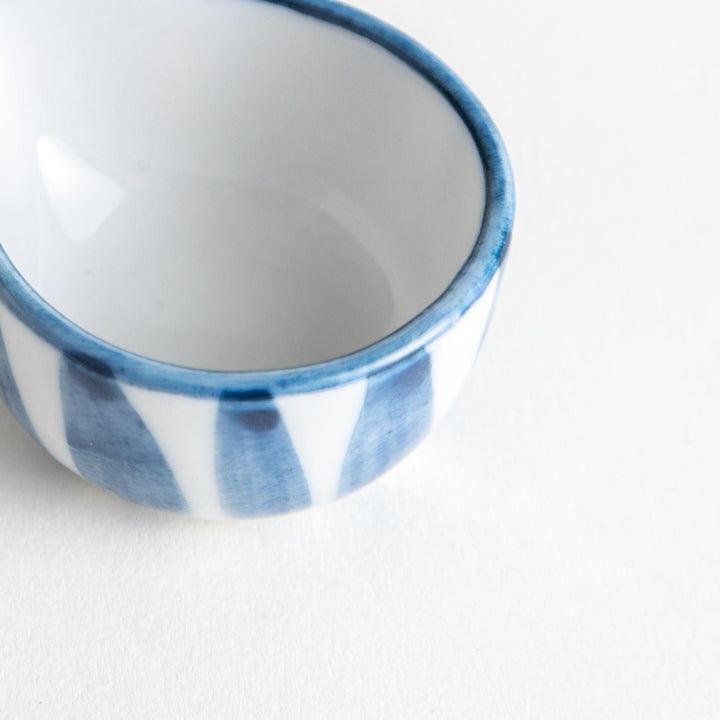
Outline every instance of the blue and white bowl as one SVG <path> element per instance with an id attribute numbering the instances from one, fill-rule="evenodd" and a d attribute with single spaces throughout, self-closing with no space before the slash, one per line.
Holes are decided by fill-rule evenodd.
<path id="1" fill-rule="evenodd" d="M 323 0 L 98 0 L 90 6 L 83 0 L 38 0 L 0 7 L 0 92 L 3 98 L 0 139 L 0 385 L 6 403 L 22 426 L 61 463 L 91 481 L 135 502 L 203 517 L 250 516 L 290 512 L 344 496 L 382 475 L 419 443 L 446 412 L 471 369 L 488 321 L 511 232 L 514 204 L 511 170 L 498 131 L 475 96 L 437 59 L 402 33 L 352 8 Z"/>

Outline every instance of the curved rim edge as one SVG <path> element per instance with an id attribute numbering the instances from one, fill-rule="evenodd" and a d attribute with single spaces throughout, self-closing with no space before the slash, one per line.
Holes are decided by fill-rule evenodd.
<path id="1" fill-rule="evenodd" d="M 470 255 L 441 296 L 397 330 L 368 346 L 343 356 L 310 365 L 285 369 L 250 371 L 217 371 L 186 367 L 148 358 L 113 345 L 84 330 L 56 310 L 31 287 L 15 267 L 0 244 L 0 297 L 19 318 L 43 339 L 61 351 L 74 356 L 91 358 L 109 367 L 118 380 L 148 389 L 191 396 L 218 396 L 226 392 L 242 393 L 263 390 L 274 395 L 317 391 L 345 384 L 363 378 L 412 355 L 444 333 L 479 299 L 502 262 L 510 241 L 515 207 L 514 181 L 508 156 L 499 133 L 486 110 L 470 89 L 443 62 L 408 35 L 384 22 L 353 7 L 330 0 L 262 0 L 338 26 L 364 37 L 386 49 L 431 83 L 450 104 L 465 123 L 477 147 L 485 174 L 486 196 L 482 226 Z"/>

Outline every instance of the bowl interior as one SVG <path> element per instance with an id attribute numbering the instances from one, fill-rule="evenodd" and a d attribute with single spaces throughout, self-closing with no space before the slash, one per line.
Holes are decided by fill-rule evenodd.
<path id="1" fill-rule="evenodd" d="M 337 357 L 367 346 L 399 328 L 439 297 L 467 258 L 479 233 L 484 205 L 483 171 L 478 151 L 464 123 L 436 88 L 388 51 L 347 30 L 272 3 L 249 0 L 100 0 L 96 2 L 37 0 L 32 3 L 10 2 L 0 8 L 0 92 L 4 98 L 0 129 L 0 243 L 23 276 L 44 299 L 82 328 L 120 347 L 161 361 L 216 370 L 254 370 L 299 366 Z"/>

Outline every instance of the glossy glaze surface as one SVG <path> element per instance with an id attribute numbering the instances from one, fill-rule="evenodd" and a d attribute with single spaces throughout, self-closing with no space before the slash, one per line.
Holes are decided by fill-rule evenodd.
<path id="1" fill-rule="evenodd" d="M 0 169 L 0 230 L 7 255 L 33 288 L 58 311 L 92 334 L 122 348 L 164 362 L 211 370 L 262 370 L 300 366 L 336 358 L 372 344 L 401 327 L 440 296 L 468 256 L 481 226 L 484 203 L 483 169 L 467 126 L 437 89 L 389 51 L 345 29 L 275 4 L 244 0 L 100 1 L 89 10 L 81 0 L 43 0 L 19 7 L 12 22 L 11 66 L 0 72 L 0 89 L 6 99 L 0 134 L 9 140 Z M 142 7 L 142 31 L 136 17 Z"/>
<path id="2" fill-rule="evenodd" d="M 121 133 L 116 147 L 108 146 L 108 126 L 65 110 L 66 128 L 84 129 L 73 142 L 66 133 L 28 130 L 30 204 L 3 216 L 0 264 L 0 387 L 14 415 L 58 461 L 95 483 L 132 501 L 204 517 L 247 516 L 286 512 L 333 500 L 372 481 L 412 450 L 447 411 L 471 367 L 488 322 L 514 215 L 512 179 L 502 143 L 482 105 L 442 64 L 402 34 L 354 10 L 322 0 L 287 3 L 205 0 L 182 0 L 189 17 L 196 11 L 219 33 L 218 16 L 228 26 L 268 41 L 252 48 L 276 70 L 263 81 L 245 65 L 244 79 L 253 92 L 219 110 L 217 105 L 190 107 L 165 139 L 152 132 L 166 126 L 140 114 L 141 144 L 131 148 Z M 302 72 L 303 88 L 297 89 L 293 51 L 330 75 L 343 102 L 302 103 L 319 88 Z M 260 133 L 253 143 L 198 143 L 197 128 L 215 121 L 220 139 L 235 123 Z M 338 62 L 332 63 L 287 38 L 327 37 Z M 110 0 L 98 3 L 96 21 L 102 26 L 121 4 Z M 267 90 L 274 82 L 286 82 L 294 102 Z M 162 0 L 143 5 L 163 18 L 169 10 Z M 173 169 L 151 181 L 152 169 L 172 160 Z M 94 141 L 99 165 L 77 147 Z M 13 119 L 0 126 L 3 144 L 13 137 Z M 107 173 L 112 154 L 125 163 L 117 173 Z M 123 207 L 136 194 L 138 204 L 120 223 Z M 188 40 L 202 49 L 202 22 Z M 120 345 L 107 343 L 107 333 L 127 333 Z M 173 132 L 192 140 L 182 155 Z M 135 3 L 127 3 L 116 23 L 128 20 Z M 158 362 L 157 357 L 198 365 L 203 369 Z M 242 178 L 228 173 L 240 166 L 253 172 Z M 154 202 L 157 193 L 168 195 L 166 204 Z"/>

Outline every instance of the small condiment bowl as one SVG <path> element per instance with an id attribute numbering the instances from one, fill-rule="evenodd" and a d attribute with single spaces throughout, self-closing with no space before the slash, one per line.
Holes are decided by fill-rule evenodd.
<path id="1" fill-rule="evenodd" d="M 385 473 L 420 442 L 451 406 L 472 366 L 488 322 L 513 222 L 514 198 L 510 166 L 498 132 L 481 104 L 455 75 L 411 38 L 356 9 L 324 0 L 105 0 L 92 4 L 43 0 L 0 10 L 0 87 L 4 102 L 0 130 L 0 384 L 6 403 L 22 426 L 59 461 L 83 477 L 134 502 L 203 517 L 250 516 L 289 512 L 342 497 Z"/>

